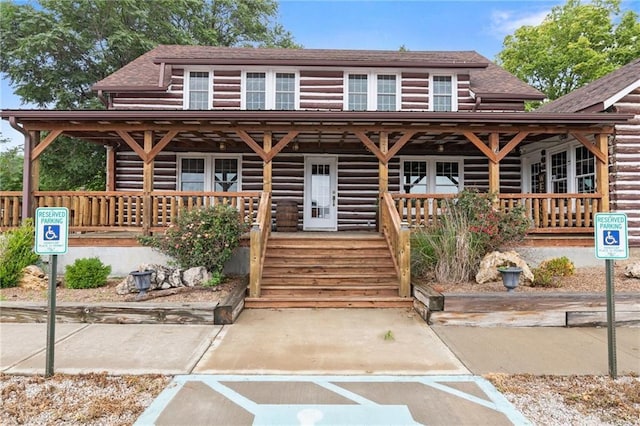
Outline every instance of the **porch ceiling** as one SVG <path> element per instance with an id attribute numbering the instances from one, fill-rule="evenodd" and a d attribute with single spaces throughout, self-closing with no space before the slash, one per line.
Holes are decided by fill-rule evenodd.
<path id="1" fill-rule="evenodd" d="M 573 132 L 587 134 L 613 132 L 613 125 L 631 118 L 628 114 L 569 114 L 465 112 L 386 112 L 322 111 L 197 111 L 183 110 L 161 111 L 106 110 L 90 111 L 2 110 L 0 117 L 10 121 L 13 126 L 26 131 L 45 131 L 60 130 L 66 135 L 101 144 L 114 146 L 122 143 L 122 137 L 115 131 L 127 131 L 137 142 L 142 143 L 144 131 L 152 130 L 159 136 L 171 131 L 178 132 L 169 145 L 169 149 L 213 148 L 223 143 L 233 146 L 244 146 L 245 142 L 236 131 L 244 131 L 260 144 L 265 132 L 271 132 L 275 140 L 279 140 L 292 130 L 298 131 L 295 141 L 302 147 L 323 146 L 352 146 L 362 150 L 362 142 L 354 132 L 363 132 L 375 141 L 379 132 L 388 132 L 390 148 L 406 132 L 415 132 L 410 144 L 439 144 L 470 145 L 463 132 L 470 132 L 485 140 L 490 133 L 500 133 L 500 145 L 505 144 L 518 133 L 523 131 L 528 133 L 525 144 Z"/>

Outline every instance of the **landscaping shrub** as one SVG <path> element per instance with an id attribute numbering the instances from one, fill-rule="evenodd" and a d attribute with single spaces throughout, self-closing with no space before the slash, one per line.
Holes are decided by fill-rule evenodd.
<path id="1" fill-rule="evenodd" d="M 35 232 L 32 219 L 26 219 L 19 228 L 13 229 L 6 232 L 0 236 L 0 288 L 14 287 L 18 285 L 22 275 L 22 270 L 27 266 L 37 263 L 40 258 L 33 250 L 35 242 Z"/>
<path id="2" fill-rule="evenodd" d="M 473 190 L 463 190 L 455 200 L 444 200 L 441 205 L 442 213 L 435 224 L 430 227 L 416 229 L 412 235 L 412 273 L 420 276 L 430 271 L 434 273 L 436 280 L 443 282 L 462 282 L 470 280 L 476 274 L 481 260 L 486 253 L 522 240 L 530 226 L 529 221 L 524 214 L 524 208 L 519 206 L 513 208 L 506 212 L 493 209 L 491 194 L 481 194 Z"/>
<path id="3" fill-rule="evenodd" d="M 562 257 L 549 259 L 540 263 L 540 265 L 532 270 L 534 277 L 534 279 L 531 284 L 532 287 L 561 287 L 562 285 L 560 278 L 573 275 L 575 272 L 575 267 L 572 261 L 563 255 Z"/>
<path id="4" fill-rule="evenodd" d="M 77 259 L 73 264 L 66 267 L 64 277 L 65 287 L 73 289 L 82 289 L 95 288 L 103 286 L 107 283 L 107 279 L 111 271 L 111 266 L 105 265 L 96 257 L 92 258 L 85 258 Z"/>
<path id="5" fill-rule="evenodd" d="M 139 238 L 142 244 L 153 248 L 173 258 L 178 266 L 185 269 L 199 266 L 203 266 L 212 273 L 221 272 L 225 263 L 239 244 L 241 236 L 248 226 L 241 219 L 239 213 L 234 207 L 219 204 L 214 206 L 182 212 L 163 234 Z"/>

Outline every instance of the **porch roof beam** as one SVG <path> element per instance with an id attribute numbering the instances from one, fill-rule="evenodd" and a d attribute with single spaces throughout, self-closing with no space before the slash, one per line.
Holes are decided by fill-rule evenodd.
<path id="1" fill-rule="evenodd" d="M 276 145 L 269 151 L 267 155 L 267 159 L 265 159 L 265 162 L 269 162 L 280 152 L 285 148 L 287 144 L 295 138 L 299 133 L 298 131 L 289 131 L 283 138 L 278 141 Z"/>
<path id="2" fill-rule="evenodd" d="M 34 147 L 31 153 L 31 160 L 36 160 L 49 145 L 59 136 L 64 132 L 61 130 L 52 130 L 38 145 Z"/>
<path id="3" fill-rule="evenodd" d="M 382 153 L 382 152 L 374 142 L 362 131 L 354 131 L 354 133 L 362 142 L 383 164 L 387 164 L 388 160 L 386 155 Z"/>
<path id="4" fill-rule="evenodd" d="M 608 160 L 606 155 L 602 152 L 590 141 L 583 135 L 579 133 L 570 133 L 576 139 L 583 145 L 595 156 L 599 159 L 599 161 L 606 164 Z"/>
<path id="5" fill-rule="evenodd" d="M 143 162 L 147 163 L 147 154 L 144 149 L 138 144 L 134 138 L 125 131 L 119 130 L 115 132 L 120 136 L 120 137 L 133 151 L 137 153 L 139 157 L 143 160 Z"/>
<path id="6" fill-rule="evenodd" d="M 513 138 L 497 153 L 496 158 L 498 162 L 500 161 L 507 155 L 523 140 L 528 136 L 529 132 L 520 132 Z"/>
<path id="7" fill-rule="evenodd" d="M 268 155 L 257 142 L 256 143 L 253 139 L 246 131 L 237 129 L 235 132 L 256 154 L 260 156 L 263 161 L 267 162 Z"/>
<path id="8" fill-rule="evenodd" d="M 477 147 L 480 151 L 484 153 L 489 160 L 494 163 L 498 163 L 497 155 L 481 140 L 472 132 L 465 131 L 463 133 L 465 137 Z"/>
<path id="9" fill-rule="evenodd" d="M 506 123 L 502 126 L 494 125 L 481 126 L 459 125 L 449 125 L 445 126 L 412 124 L 400 125 L 390 125 L 372 124 L 368 125 L 326 124 L 314 125 L 289 123 L 278 125 L 273 124 L 263 125 L 249 124 L 245 126 L 237 124 L 182 123 L 158 124 L 152 122 L 148 123 L 95 123 L 91 124 L 75 123 L 28 122 L 23 124 L 25 131 L 43 131 L 80 132 L 86 131 L 99 133 L 123 131 L 129 132 L 151 130 L 158 132 L 176 131 L 181 132 L 199 131 L 204 132 L 235 132 L 239 131 L 252 132 L 262 132 L 267 131 L 284 133 L 293 130 L 303 133 L 316 132 L 339 133 L 353 133 L 357 131 L 364 131 L 396 133 L 404 133 L 410 131 L 429 134 L 474 133 L 488 133 L 515 134 L 526 131 L 530 134 L 548 135 L 573 133 L 590 134 L 600 133 L 613 134 L 615 129 L 611 126 L 602 126 L 592 125 L 581 127 L 573 125 L 542 126 L 538 125 L 511 125 Z"/>

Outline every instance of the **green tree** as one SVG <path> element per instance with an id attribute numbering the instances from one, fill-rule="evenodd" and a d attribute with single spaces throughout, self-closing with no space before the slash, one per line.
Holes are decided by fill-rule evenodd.
<path id="1" fill-rule="evenodd" d="M 624 12 L 620 10 L 620 0 L 594 0 L 584 4 L 579 0 L 568 0 L 566 4 L 554 7 L 541 24 L 537 26 L 523 26 L 504 39 L 503 50 L 497 55 L 497 62 L 506 69 L 543 92 L 552 100 L 570 92 L 608 73 L 640 56 L 640 24 L 637 14 L 630 10 Z"/>
<path id="2" fill-rule="evenodd" d="M 22 190 L 23 169 L 23 156 L 21 147 L 15 147 L 5 150 L 0 150 L 0 191 L 18 191 Z M 0 135 L 0 146 L 9 143 L 9 139 Z"/>
<path id="3" fill-rule="evenodd" d="M 298 47 L 290 34 L 275 20 L 278 4 L 273 0 L 43 0 L 22 4 L 12 1 L 0 0 L 0 69 L 23 102 L 56 109 L 99 109 L 104 108 L 91 89 L 92 85 L 159 44 L 176 44 L 230 46 Z M 58 138 L 42 155 L 41 189 L 104 189 L 105 151 L 103 147 L 68 138 Z"/>

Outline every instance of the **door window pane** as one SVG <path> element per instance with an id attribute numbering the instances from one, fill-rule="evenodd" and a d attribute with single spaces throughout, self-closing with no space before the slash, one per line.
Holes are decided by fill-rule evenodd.
<path id="1" fill-rule="evenodd" d="M 530 165 L 530 187 L 531 193 L 545 193 L 545 174 L 543 170 L 542 163 L 538 162 Z"/>
<path id="2" fill-rule="evenodd" d="M 392 75 L 379 75 L 377 82 L 377 110 L 382 111 L 396 111 L 396 76 Z"/>
<path id="3" fill-rule="evenodd" d="M 246 110 L 265 110 L 266 94 L 266 82 L 265 73 L 246 73 Z"/>
<path id="4" fill-rule="evenodd" d="M 452 111 L 452 78 L 449 76 L 433 76 L 433 111 Z"/>
<path id="5" fill-rule="evenodd" d="M 313 164 L 311 167 L 311 217 L 325 219 L 330 218 L 331 206 L 331 200 L 332 196 L 331 191 L 331 186 L 330 165 L 326 164 Z"/>
<path id="6" fill-rule="evenodd" d="M 209 109 L 209 72 L 190 72 L 189 75 L 188 98 L 188 108 L 191 110 L 205 110 Z"/>
<path id="7" fill-rule="evenodd" d="M 238 160 L 235 158 L 219 158 L 214 160 L 214 191 L 219 192 L 238 192 Z"/>
<path id="8" fill-rule="evenodd" d="M 405 193 L 428 193 L 427 163 L 424 161 L 405 161 L 403 168 L 403 187 Z"/>
<path id="9" fill-rule="evenodd" d="M 575 170 L 576 178 L 576 189 L 578 193 L 592 193 L 596 192 L 595 171 L 595 157 L 586 147 L 582 146 L 576 148 L 576 166 Z"/>
<path id="10" fill-rule="evenodd" d="M 460 178 L 459 173 L 459 162 L 436 162 L 436 193 L 458 193 L 460 188 L 459 187 Z"/>
<path id="11" fill-rule="evenodd" d="M 567 185 L 567 153 L 568 152 L 564 151 L 559 153 L 553 154 L 551 157 L 551 182 L 552 188 L 554 193 L 567 193 L 568 190 Z"/>
<path id="12" fill-rule="evenodd" d="M 276 73 L 275 110 L 294 110 L 295 106 L 295 73 Z"/>
<path id="13" fill-rule="evenodd" d="M 367 90 L 368 86 L 367 75 L 361 75 L 353 74 L 348 77 L 348 110 L 365 111 L 367 108 Z"/>
<path id="14" fill-rule="evenodd" d="M 205 161 L 203 158 L 185 158 L 181 160 L 180 190 L 185 191 L 204 191 Z"/>

